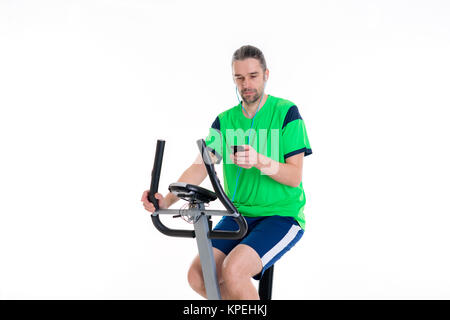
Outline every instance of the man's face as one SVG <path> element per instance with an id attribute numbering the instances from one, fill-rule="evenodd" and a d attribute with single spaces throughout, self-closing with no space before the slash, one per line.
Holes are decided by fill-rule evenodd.
<path id="1" fill-rule="evenodd" d="M 240 61 L 234 61 L 232 66 L 233 70 L 233 77 L 243 101 L 247 104 L 252 104 L 259 100 L 263 94 L 264 84 L 264 74 L 259 60 L 252 58 L 248 58 Z M 268 70 L 266 70 L 266 76 L 268 76 Z"/>

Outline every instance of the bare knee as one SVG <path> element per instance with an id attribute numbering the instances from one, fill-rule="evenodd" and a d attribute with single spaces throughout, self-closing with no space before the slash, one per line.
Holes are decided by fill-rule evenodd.
<path id="1" fill-rule="evenodd" d="M 251 279 L 251 277 L 261 271 L 262 265 L 261 261 L 257 252 L 252 248 L 246 245 L 238 245 L 226 258 L 223 263 L 222 268 L 222 276 L 227 286 L 235 287 L 239 287 L 242 282 L 246 282 Z"/>
<path id="2" fill-rule="evenodd" d="M 241 269 L 239 265 L 234 261 L 229 261 L 225 260 L 223 264 L 221 270 L 223 282 L 225 283 L 227 287 L 231 287 L 238 286 L 240 282 L 243 278 L 248 277 L 244 274 L 243 274 Z"/>
<path id="3" fill-rule="evenodd" d="M 188 282 L 192 289 L 201 295 L 205 297 L 206 292 L 201 264 L 198 254 L 193 261 L 187 275 Z M 222 278 L 221 273 L 222 264 L 226 256 L 223 252 L 215 248 L 213 248 L 214 257 L 216 262 L 216 268 L 218 279 L 219 284 L 223 282 Z"/>
<path id="4" fill-rule="evenodd" d="M 197 292 L 200 292 L 204 290 L 204 283 L 203 276 L 200 263 L 196 263 L 196 259 L 197 260 L 196 258 L 189 269 L 187 277 L 188 278 L 188 282 L 192 289 Z"/>

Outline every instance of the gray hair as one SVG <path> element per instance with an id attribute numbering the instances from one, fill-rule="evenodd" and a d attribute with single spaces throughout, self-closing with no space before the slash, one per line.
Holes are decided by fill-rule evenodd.
<path id="1" fill-rule="evenodd" d="M 234 61 L 238 61 L 244 60 L 248 58 L 253 58 L 259 60 L 260 64 L 262 68 L 263 72 L 265 72 L 267 68 L 265 59 L 263 54 L 261 50 L 253 46 L 249 45 L 244 45 L 235 51 L 232 57 L 232 65 Z"/>

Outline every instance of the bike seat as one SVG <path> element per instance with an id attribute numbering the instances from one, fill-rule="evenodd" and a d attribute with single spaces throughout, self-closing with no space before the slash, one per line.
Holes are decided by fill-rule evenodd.
<path id="1" fill-rule="evenodd" d="M 169 185 L 169 191 L 176 195 L 178 197 L 185 200 L 192 202 L 199 202 L 208 203 L 217 199 L 217 197 L 215 193 L 199 186 L 185 183 L 181 182 L 177 182 Z"/>

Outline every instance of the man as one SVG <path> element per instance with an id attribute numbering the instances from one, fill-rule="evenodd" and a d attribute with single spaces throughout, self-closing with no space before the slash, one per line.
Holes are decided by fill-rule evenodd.
<path id="1" fill-rule="evenodd" d="M 233 54 L 232 63 L 233 79 L 242 98 L 238 105 L 219 114 L 213 123 L 205 144 L 219 162 L 223 159 L 224 188 L 227 195 L 247 221 L 248 227 L 248 234 L 242 240 L 231 240 L 213 239 L 212 242 L 221 294 L 224 299 L 259 299 L 258 293 L 250 278 L 259 280 L 264 272 L 300 240 L 304 232 L 305 222 L 303 211 L 305 203 L 305 196 L 302 184 L 303 157 L 312 153 L 304 123 L 296 106 L 290 101 L 265 94 L 264 90 L 270 74 L 263 54 L 259 49 L 252 46 L 243 46 Z M 206 178 L 207 172 L 200 156 L 182 175 L 178 181 L 198 185 Z M 193 261 L 188 273 L 188 282 L 195 291 L 206 298 L 206 292 L 203 280 L 200 260 L 198 255 Z M 236 230 L 237 226 L 231 217 L 223 217 L 221 221 L 215 226 L 214 230 Z M 158 193 L 154 196 L 158 199 L 161 208 L 167 208 L 179 199 L 169 192 L 165 197 Z M 147 199 L 148 190 L 141 196 L 145 209 L 153 213 L 155 208 Z M 241 149 L 234 150 L 235 144 Z"/>

